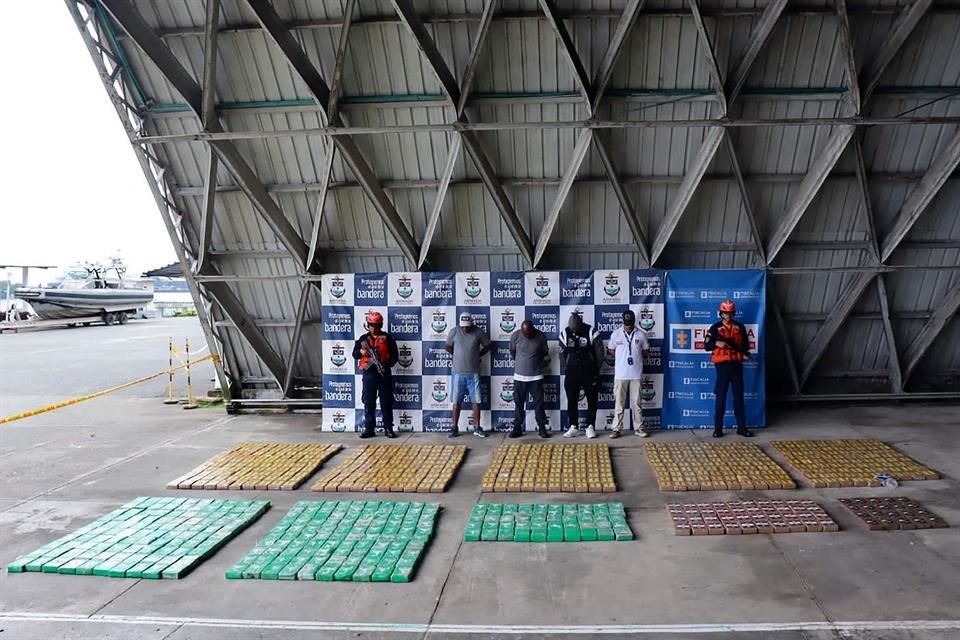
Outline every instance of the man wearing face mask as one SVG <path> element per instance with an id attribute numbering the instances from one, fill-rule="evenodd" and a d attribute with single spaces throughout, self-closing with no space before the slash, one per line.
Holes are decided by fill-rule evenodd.
<path id="1" fill-rule="evenodd" d="M 604 355 L 603 342 L 598 333 L 588 324 L 584 323 L 580 314 L 574 311 L 570 316 L 567 327 L 560 335 L 560 358 L 566 395 L 569 420 L 569 427 L 563 436 L 569 438 L 579 436 L 579 404 L 580 392 L 584 393 L 587 403 L 587 419 L 586 436 L 591 439 L 596 437 L 595 425 L 600 381 L 600 368 Z"/>
<path id="2" fill-rule="evenodd" d="M 607 352 L 615 357 L 614 391 L 615 401 L 614 427 L 610 438 L 620 438 L 623 426 L 623 418 L 628 396 L 636 435 L 644 438 L 649 436 L 643 421 L 641 398 L 641 380 L 643 376 L 643 358 L 649 348 L 645 332 L 636 327 L 636 317 L 632 310 L 627 309 L 622 315 L 623 325 L 614 331 L 608 344 Z"/>
<path id="3" fill-rule="evenodd" d="M 714 364 L 716 373 L 715 389 L 714 438 L 723 437 L 724 418 L 728 388 L 732 386 L 734 410 L 737 426 L 737 434 L 746 437 L 753 437 L 753 433 L 746 427 L 745 405 L 744 398 L 743 360 L 750 358 L 749 340 L 745 326 L 734 319 L 736 311 L 735 303 L 731 300 L 724 300 L 720 305 L 719 312 L 721 319 L 709 328 L 704 344 L 704 350 L 711 352 L 711 360 Z"/>
<path id="4" fill-rule="evenodd" d="M 548 347 L 545 335 L 528 320 L 524 320 L 520 329 L 511 335 L 510 350 L 515 362 L 515 371 L 513 376 L 515 411 L 513 428 L 508 437 L 517 438 L 522 437 L 525 420 L 525 411 L 528 395 L 532 398 L 540 438 L 550 438 L 546 425 L 546 413 L 544 407 L 544 371 L 550 360 Z"/>

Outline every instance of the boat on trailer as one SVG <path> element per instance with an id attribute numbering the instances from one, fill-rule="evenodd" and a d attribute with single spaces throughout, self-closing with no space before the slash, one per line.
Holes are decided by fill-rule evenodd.
<path id="1" fill-rule="evenodd" d="M 69 322 L 73 320 L 87 324 L 98 319 L 109 325 L 116 323 L 125 324 L 130 315 L 134 315 L 153 300 L 153 292 L 141 284 L 124 280 L 125 268 L 115 260 L 110 266 L 88 265 L 67 270 L 64 277 L 49 287 L 34 287 L 20 288 L 15 291 L 15 297 L 29 303 L 40 320 L 52 320 Z M 117 277 L 108 277 L 109 271 L 114 271 Z"/>

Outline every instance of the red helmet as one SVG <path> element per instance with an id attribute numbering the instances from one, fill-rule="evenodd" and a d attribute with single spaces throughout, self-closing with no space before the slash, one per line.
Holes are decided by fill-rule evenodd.
<path id="1" fill-rule="evenodd" d="M 736 305 L 732 300 L 728 299 L 720 303 L 719 309 L 721 313 L 736 313 Z"/>
<path id="2" fill-rule="evenodd" d="M 373 325 L 382 326 L 384 321 L 381 313 L 374 311 L 372 311 L 367 314 L 366 319 L 367 325 Z"/>

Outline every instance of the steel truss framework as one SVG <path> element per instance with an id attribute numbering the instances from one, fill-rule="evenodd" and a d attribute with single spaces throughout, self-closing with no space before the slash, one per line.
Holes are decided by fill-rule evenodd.
<path id="1" fill-rule="evenodd" d="M 306 317 L 329 249 L 320 247 L 320 230 L 326 204 L 334 190 L 360 188 L 392 237 L 396 250 L 371 249 L 371 253 L 403 256 L 409 269 L 443 268 L 445 255 L 477 249 L 432 246 L 452 185 L 482 184 L 515 244 L 492 251 L 520 255 L 530 269 L 538 268 L 548 252 L 597 247 L 559 245 L 550 241 L 575 183 L 609 183 L 635 244 L 601 249 L 637 253 L 641 265 L 662 266 L 671 251 L 749 251 L 753 265 L 776 275 L 841 271 L 849 276 L 833 308 L 821 318 L 817 333 L 799 353 L 783 339 L 785 364 L 794 398 L 939 397 L 951 394 L 909 393 L 904 387 L 929 349 L 960 308 L 960 280 L 932 312 L 914 317 L 925 322 L 909 343 L 897 347 L 886 278 L 909 269 L 960 270 L 960 265 L 934 266 L 892 263 L 898 248 L 923 248 L 907 235 L 960 165 L 960 130 L 943 146 L 923 174 L 870 175 L 863 160 L 863 136 L 867 127 L 960 124 L 960 117 L 884 117 L 870 115 L 881 92 L 880 79 L 928 11 L 945 9 L 928 0 L 915 0 L 899 11 L 885 39 L 867 60 L 855 61 L 848 15 L 892 11 L 888 8 L 848 7 L 846 0 L 835 0 L 832 7 L 803 7 L 785 0 L 772 0 L 762 9 L 702 10 L 698 0 L 687 0 L 686 9 L 647 13 L 692 17 L 712 89 L 710 118 L 679 120 L 605 120 L 598 118 L 604 100 L 649 99 L 607 94 L 613 71 L 644 8 L 644 0 L 629 0 L 622 11 L 608 12 L 615 25 L 597 71 L 591 78 L 573 40 L 572 29 L 577 20 L 597 20 L 598 12 L 560 12 L 553 0 L 539 0 L 539 12 L 500 13 L 497 0 L 485 0 L 480 15 L 419 16 L 409 0 L 392 0 L 395 15 L 358 17 L 356 0 L 346 0 L 343 19 L 284 22 L 268 0 L 243 0 L 259 24 L 224 24 L 219 0 L 206 0 L 202 75 L 197 81 L 170 50 L 170 41 L 199 32 L 196 27 L 153 29 L 130 0 L 65 0 L 136 152 L 189 283 L 209 344 L 227 363 L 216 368 L 224 390 L 252 385 L 277 388 L 282 398 L 295 398 L 296 367 L 305 328 L 317 322 Z M 783 15 L 826 15 L 835 19 L 846 84 L 841 112 L 834 117 L 759 119 L 742 116 L 746 82 Z M 541 20 L 549 24 L 563 54 L 556 64 L 570 67 L 578 95 L 525 99 L 574 102 L 583 118 L 569 121 L 495 122 L 478 118 L 475 107 L 485 100 L 473 88 L 493 22 L 499 20 Z M 367 127 L 349 125 L 344 97 L 344 64 L 355 24 L 401 23 L 443 92 L 436 102 L 454 116 L 444 123 Z M 296 77 L 308 88 L 313 104 L 290 108 L 318 113 L 321 126 L 273 131 L 226 130 L 215 98 L 219 36 L 262 29 Z M 863 249 L 868 262 L 847 267 L 779 266 L 775 262 L 827 180 L 854 180 L 861 201 L 868 241 L 838 243 L 837 250 Z M 869 288 L 876 292 L 887 351 L 889 389 L 886 393 L 810 395 L 803 393 L 829 346 L 848 319 L 874 317 L 854 310 Z M 639 127 L 706 128 L 702 145 L 683 176 L 623 176 L 615 163 L 606 132 Z M 486 130 L 576 129 L 574 148 L 559 179 L 500 177 L 478 135 Z M 830 137 L 804 175 L 743 173 L 733 130 L 749 127 L 781 127 L 797 125 L 832 126 Z M 445 131 L 449 144 L 444 170 L 438 180 L 380 180 L 356 140 L 358 136 Z M 691 245 L 670 241 L 702 183 L 731 180 L 741 196 L 751 242 Z M 320 141 L 326 158 L 317 183 L 266 184 L 239 150 L 236 141 L 301 136 Z M 222 193 L 243 192 L 284 249 L 280 250 L 217 251 L 212 244 L 216 200 Z M 124 60 L 124 46 L 136 46 L 180 95 L 198 122 L 197 133 L 159 134 L 151 119 L 166 117 L 144 106 L 141 86 Z M 231 284 L 283 280 L 300 282 L 300 297 L 290 320 L 253 318 Z M 747 47 L 725 74 L 704 19 L 730 14 L 756 16 Z M 201 140 L 208 153 L 202 185 L 174 185 L 162 161 L 166 145 Z M 471 21 L 478 24 L 461 81 L 456 78 L 431 33 L 431 23 Z M 509 188 L 537 184 L 557 187 L 538 237 L 532 238 L 517 215 Z M 677 185 L 661 225 L 651 238 L 625 185 L 639 183 Z M 750 182 L 793 182 L 796 186 L 768 238 L 761 237 Z M 875 180 L 916 184 L 883 237 L 878 236 L 868 183 Z M 397 211 L 388 191 L 427 188 L 437 190 L 423 236 L 416 239 Z M 339 28 L 334 69 L 328 83 L 295 34 L 298 30 Z M 312 229 L 304 236 L 292 226 L 273 195 L 286 192 L 319 192 Z M 226 260 L 237 256 L 292 258 L 297 272 L 262 276 L 230 272 Z M 788 320 L 776 293 L 779 285 L 772 281 L 768 300 L 774 332 L 786 336 Z M 230 330 L 257 356 L 268 376 L 249 375 Z M 264 332 L 273 327 L 293 328 L 287 357 L 283 358 Z M 454 168 L 463 150 L 471 159 L 480 180 L 453 180 Z M 580 168 L 593 148 L 606 176 L 583 177 Z M 187 196 L 203 197 L 199 227 L 179 203 Z M 331 176 L 336 155 L 351 169 L 355 182 L 335 182 Z M 854 172 L 836 170 L 844 154 L 854 157 Z M 730 173 L 708 172 L 718 158 L 725 158 Z M 225 172 L 234 184 L 217 184 Z M 819 242 L 809 249 L 831 250 Z"/>

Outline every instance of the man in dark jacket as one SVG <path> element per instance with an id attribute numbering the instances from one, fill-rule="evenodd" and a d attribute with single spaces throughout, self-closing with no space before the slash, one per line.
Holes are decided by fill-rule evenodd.
<path id="1" fill-rule="evenodd" d="M 728 387 L 732 387 L 734 409 L 737 425 L 737 434 L 746 437 L 753 437 L 753 433 L 746 426 L 744 395 L 743 360 L 750 358 L 749 338 L 745 326 L 734 319 L 736 311 L 735 303 L 731 300 L 723 300 L 719 309 L 721 320 L 710 327 L 705 340 L 704 349 L 711 352 L 711 359 L 716 369 L 714 428 L 713 438 L 723 437 L 724 418 Z"/>
<path id="2" fill-rule="evenodd" d="M 369 438 L 375 436 L 375 419 L 377 396 L 379 395 L 385 435 L 389 438 L 397 438 L 393 428 L 393 384 L 391 369 L 398 361 L 398 347 L 393 337 L 382 331 L 384 317 L 378 312 L 371 312 L 367 315 L 366 322 L 368 332 L 357 339 L 353 351 L 353 356 L 362 372 L 362 393 L 361 398 L 365 409 L 363 429 L 359 438 Z"/>
<path id="3" fill-rule="evenodd" d="M 563 436 L 569 438 L 579 435 L 579 401 L 581 390 L 585 395 L 587 402 L 587 423 L 586 434 L 588 438 L 596 438 L 595 428 L 600 380 L 600 369 L 604 356 L 603 342 L 598 333 L 588 324 L 584 323 L 581 315 L 574 311 L 570 316 L 567 327 L 559 334 L 561 371 L 565 374 L 564 384 L 567 400 L 569 427 Z"/>

